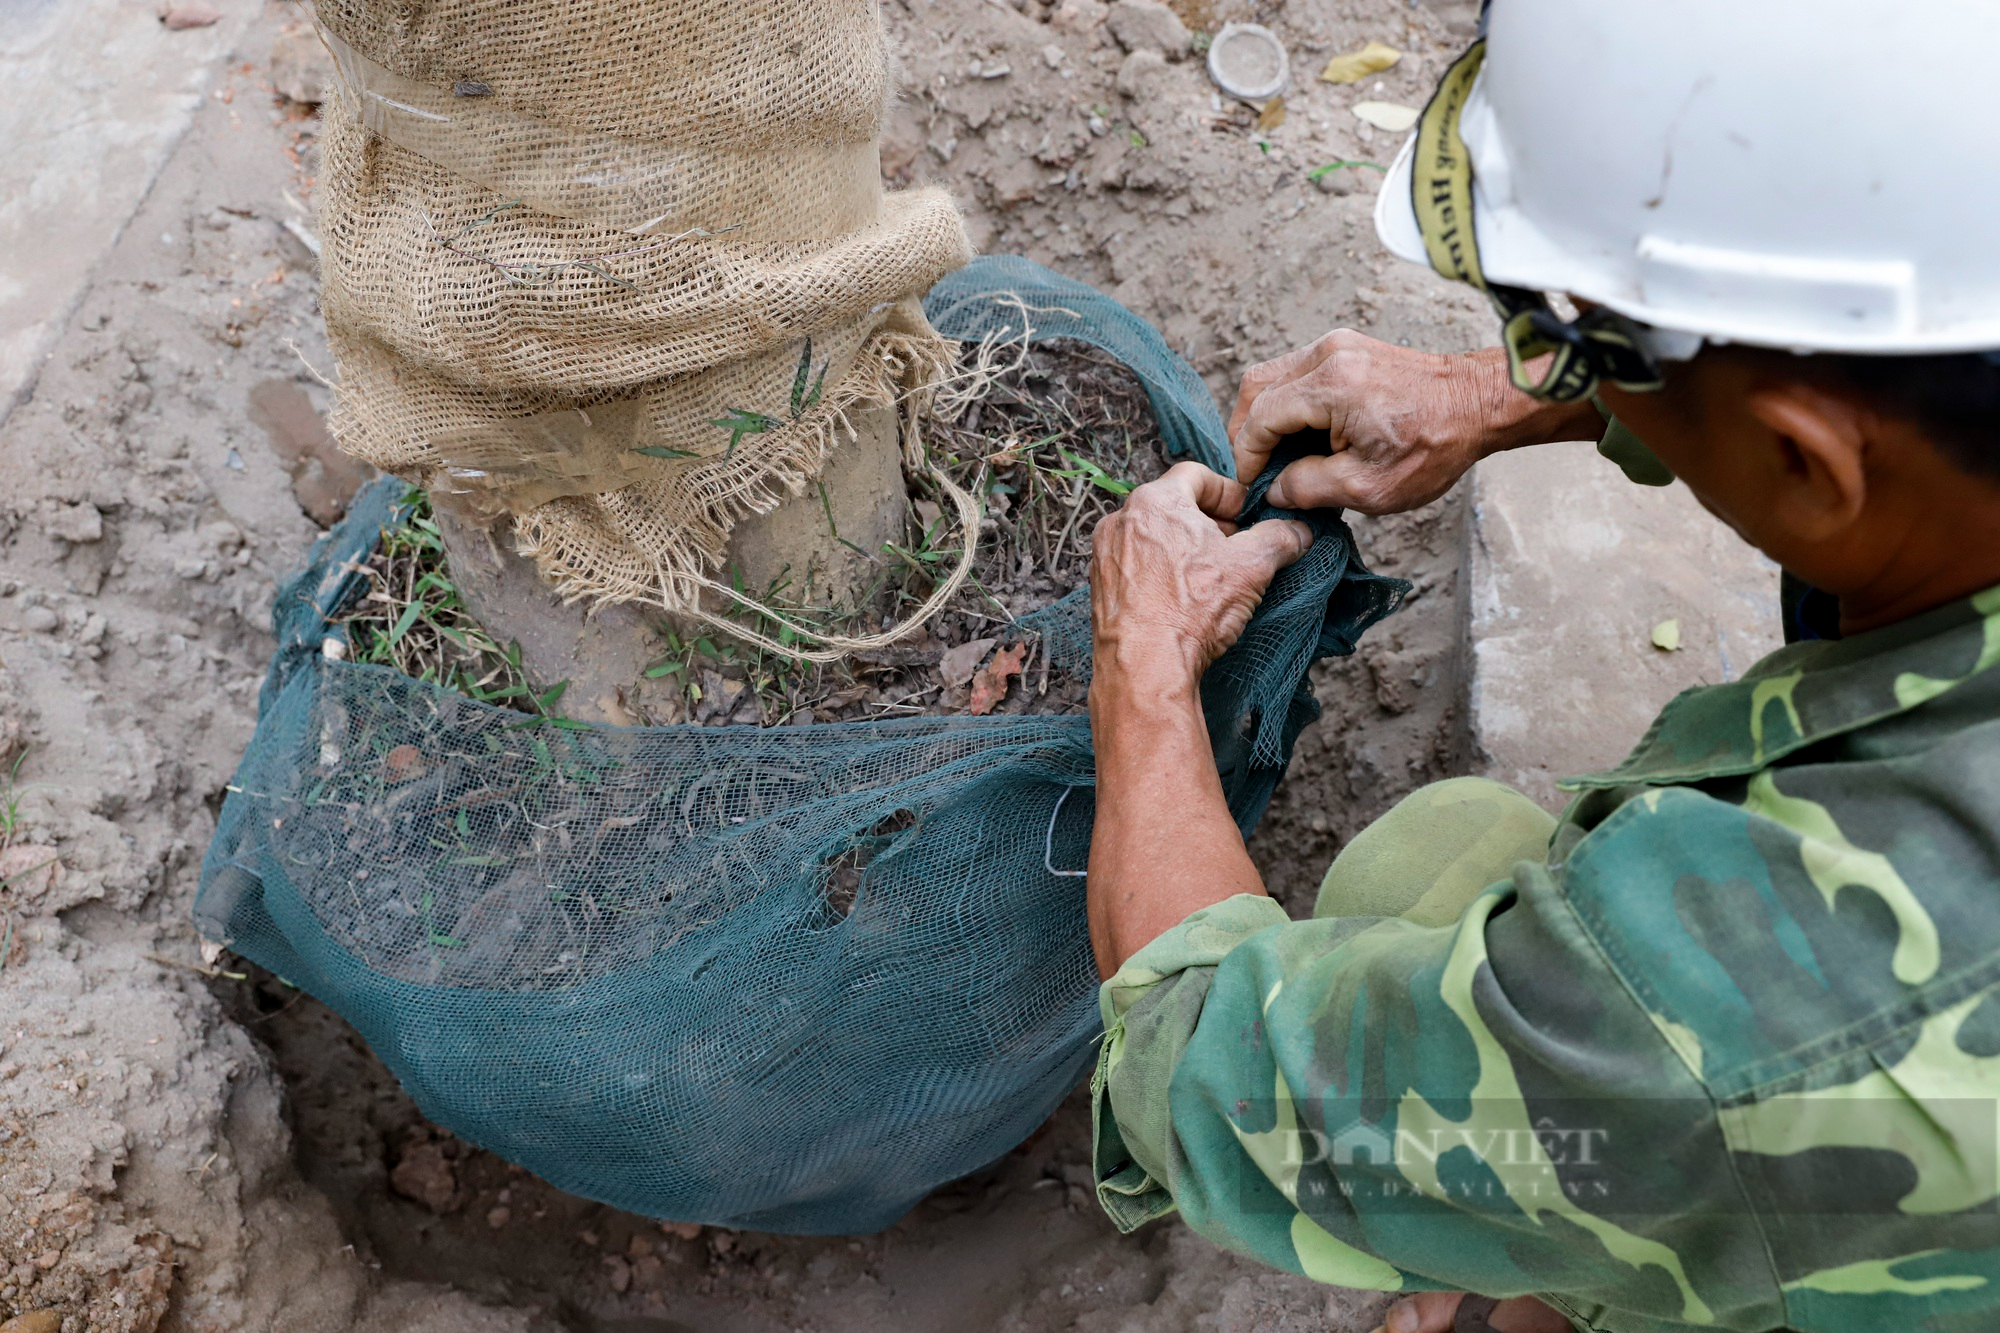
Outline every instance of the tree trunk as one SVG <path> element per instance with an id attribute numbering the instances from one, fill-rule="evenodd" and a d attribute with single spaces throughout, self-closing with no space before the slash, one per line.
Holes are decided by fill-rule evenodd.
<path id="1" fill-rule="evenodd" d="M 537 692 L 566 680 L 570 683 L 553 711 L 576 720 L 629 725 L 640 721 L 638 705 L 663 691 L 643 680 L 644 669 L 666 653 L 658 630 L 666 613 L 640 604 L 612 605 L 588 612 L 582 604 L 565 605 L 539 576 L 533 561 L 514 553 L 508 519 L 486 529 L 441 505 L 436 512 L 451 574 L 469 611 L 500 644 L 519 643 L 523 669 Z M 881 544 L 904 539 L 908 502 L 900 459 L 899 424 L 894 408 L 868 407 L 850 413 L 856 432 L 836 445 L 819 480 L 766 515 L 752 515 L 737 524 L 728 549 L 730 570 L 751 596 L 787 603 L 853 608 L 881 573 Z"/>
<path id="2" fill-rule="evenodd" d="M 792 604 L 854 609 L 882 570 L 881 544 L 903 539 L 909 501 L 902 472 L 898 415 L 895 408 L 869 405 L 848 412 L 856 433 L 834 450 L 817 484 L 809 483 L 803 495 L 789 498 L 769 514 L 749 516 L 737 524 L 728 547 L 728 562 L 750 596 Z"/>

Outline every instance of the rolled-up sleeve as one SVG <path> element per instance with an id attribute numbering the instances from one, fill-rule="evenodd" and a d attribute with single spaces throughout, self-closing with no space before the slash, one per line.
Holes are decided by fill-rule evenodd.
<path id="1" fill-rule="evenodd" d="M 1092 1087 L 1095 1169 L 1099 1202 L 1121 1231 L 1127 1232 L 1174 1210 L 1167 1163 L 1172 1135 L 1169 1090 L 1172 1076 L 1199 1022 L 1217 964 L 1243 940 L 1290 922 L 1282 907 L 1267 896 L 1245 894 L 1197 911 L 1141 949 L 1100 990 L 1105 1034 Z"/>

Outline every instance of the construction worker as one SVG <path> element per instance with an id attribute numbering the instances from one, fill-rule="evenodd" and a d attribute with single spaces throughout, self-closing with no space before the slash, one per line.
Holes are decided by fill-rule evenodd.
<path id="1" fill-rule="evenodd" d="M 1683 693 L 1615 770 L 1570 780 L 1575 797 L 1559 821 L 1505 786 L 1468 777 L 1422 789 L 1355 838 L 1329 869 L 1312 920 L 1292 921 L 1267 895 L 1222 802 L 1200 713 L 1198 676 L 1241 630 L 1270 577 L 1311 540 L 1296 522 L 1234 529 L 1244 487 L 1189 463 L 1137 492 L 1095 537 L 1093 718 L 1099 782 L 1087 895 L 1107 1032 L 1095 1081 L 1097 1194 L 1124 1230 L 1171 1212 L 1224 1246 L 1330 1284 L 1403 1293 L 1386 1320 L 1391 1333 L 1793 1329 L 1809 1333 L 2000 1329 L 2000 413 L 2000 270 L 1986 244 L 2000 201 L 1986 142 L 2000 90 L 1986 69 L 2000 20 L 1990 0 L 1659 0 L 1498 0 L 1479 43 L 1449 69 L 1385 185 L 1376 216 L 1389 248 L 1485 290 L 1503 317 L 1503 349 L 1451 361 L 1337 335 L 1252 374 L 1234 416 L 1239 474 L 1254 473 L 1284 434 L 1326 427 L 1335 452 L 1291 465 L 1273 495 L 1282 503 L 1392 510 L 1435 498 L 1483 451 L 1621 427 L 1609 445 L 1632 471 L 1676 474 L 1717 517 L 1837 604 L 1837 635 L 1786 646 L 1738 681 Z M 1543 293 L 1567 292 L 1581 313 L 1562 319 Z"/>

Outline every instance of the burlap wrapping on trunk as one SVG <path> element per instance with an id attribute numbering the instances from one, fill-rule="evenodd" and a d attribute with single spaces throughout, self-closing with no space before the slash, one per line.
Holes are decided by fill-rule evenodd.
<path id="1" fill-rule="evenodd" d="M 874 0 L 627 0 L 320 0 L 317 12 L 342 72 L 342 104 L 326 125 L 321 205 L 323 304 L 341 381 L 333 425 L 344 448 L 374 464 L 480 508 L 513 512 L 520 542 L 566 595 L 691 607 L 735 520 L 817 474 L 857 401 L 889 401 L 946 373 L 951 348 L 926 324 L 916 298 L 970 255 L 959 216 L 942 191 L 882 192 L 876 146 L 892 83 L 884 34 Z"/>

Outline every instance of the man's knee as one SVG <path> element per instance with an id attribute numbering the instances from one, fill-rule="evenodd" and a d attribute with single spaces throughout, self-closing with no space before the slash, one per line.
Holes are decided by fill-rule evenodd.
<path id="1" fill-rule="evenodd" d="M 1544 860 L 1557 820 L 1517 790 L 1486 778 L 1462 776 L 1421 787 L 1359 833 L 1338 856 L 1326 874 L 1315 910 L 1315 916 L 1398 916 L 1426 925 L 1443 925 L 1455 920 L 1482 889 L 1510 876 L 1516 862 Z"/>

